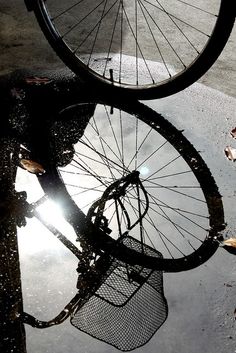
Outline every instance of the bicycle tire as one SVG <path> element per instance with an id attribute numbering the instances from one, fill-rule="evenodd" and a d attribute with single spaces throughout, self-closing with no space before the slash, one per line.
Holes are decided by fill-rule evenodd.
<path id="1" fill-rule="evenodd" d="M 139 10 L 130 9 L 131 13 L 139 11 L 140 17 L 145 24 L 141 23 L 142 29 L 139 33 L 145 32 L 142 27 L 146 26 L 146 32 L 148 37 L 143 39 L 144 44 L 138 41 L 138 28 L 136 38 L 134 34 L 134 26 L 122 6 L 123 13 L 122 18 L 126 15 L 126 32 L 127 49 L 123 49 L 125 44 L 122 34 L 120 48 L 116 42 L 114 51 L 121 53 L 119 57 L 111 55 L 111 48 L 104 50 L 106 39 L 101 38 L 109 31 L 109 23 L 104 23 L 104 30 L 101 36 L 100 52 L 104 51 L 108 56 L 103 58 L 92 53 L 96 45 L 97 37 L 91 45 L 90 57 L 83 58 L 83 54 L 87 49 L 81 49 L 82 53 L 77 54 L 70 43 L 71 39 L 67 39 L 59 24 L 55 23 L 58 19 L 55 14 L 54 19 L 50 17 L 51 6 L 54 6 L 52 1 L 36 0 L 32 5 L 39 24 L 48 41 L 57 54 L 68 67 L 82 79 L 94 86 L 98 86 L 109 93 L 111 89 L 113 93 L 118 95 L 124 93 L 138 99 L 151 99 L 164 97 L 181 91 L 199 79 L 214 63 L 222 51 L 229 37 L 235 20 L 236 6 L 234 0 L 215 0 L 220 2 L 216 11 L 217 16 L 207 11 L 211 3 L 197 6 L 197 2 L 174 0 L 168 5 L 162 5 L 159 0 L 155 6 L 151 1 L 138 2 Z M 130 62 L 132 55 L 125 56 L 130 51 L 132 36 L 137 44 L 135 49 L 137 58 Z M 191 21 L 202 22 L 201 16 L 211 16 L 205 20 L 207 29 L 203 30 Z M 160 16 L 164 16 L 163 28 L 157 26 L 155 16 Z M 82 11 L 78 7 L 78 14 L 70 14 L 62 12 L 64 16 L 71 16 L 70 21 L 75 20 Z M 124 57 L 126 61 L 121 65 L 129 64 L 122 73 L 121 67 L 115 66 Z M 184 14 L 192 11 L 190 23 L 186 22 L 185 17 L 181 18 Z M 137 82 L 145 70 L 144 80 L 150 75 L 150 81 Z M 148 54 L 145 51 L 145 45 L 152 40 Z M 122 82 L 121 75 L 129 75 L 126 82 Z M 68 20 L 67 26 L 72 28 L 77 26 Z M 115 16 L 114 21 L 114 34 L 117 26 L 117 19 Z M 212 22 L 212 27 L 208 29 L 209 24 L 216 17 L 216 23 Z M 176 15 L 168 12 L 169 5 L 172 11 L 176 11 Z M 107 14 L 100 17 L 101 24 Z M 164 72 L 159 72 L 157 68 L 158 64 Z M 173 37 L 168 37 L 171 30 L 173 31 Z M 155 25 L 158 33 L 150 26 Z M 86 24 L 80 31 L 86 31 Z M 108 16 L 112 17 L 110 7 Z M 156 54 L 151 52 L 155 46 Z M 149 62 L 149 56 L 155 63 Z M 90 13 L 86 15 L 86 19 L 90 17 Z M 59 8 L 58 2 L 54 8 Z M 200 34 L 205 38 L 200 40 Z M 93 15 L 97 19 L 98 13 Z M 184 30 L 181 26 L 188 26 Z M 195 39 L 192 39 L 193 35 L 193 27 Z M 98 24 L 99 31 L 102 25 Z M 132 79 L 134 83 L 127 82 Z M 82 5 L 82 0 L 77 3 Z M 71 5 L 68 0 L 67 6 Z M 120 26 L 122 31 L 123 22 Z M 109 62 L 112 63 L 109 69 Z M 207 6 L 203 10 L 202 6 Z M 102 60 L 106 63 L 101 64 Z"/>
<path id="2" fill-rule="evenodd" d="M 88 237 L 87 241 L 103 250 L 111 253 L 117 258 L 130 264 L 137 264 L 149 268 L 171 272 L 185 271 L 198 266 L 208 260 L 215 252 L 219 245 L 220 233 L 225 227 L 222 199 L 212 175 L 202 158 L 181 132 L 159 114 L 138 102 L 133 103 L 117 105 L 113 102 L 111 114 L 102 104 L 98 104 L 94 113 L 77 145 L 80 157 L 75 154 L 71 164 L 63 168 L 56 167 L 52 157 L 45 168 L 47 172 L 43 175 L 37 177 L 45 193 L 55 201 L 61 203 L 65 212 L 65 217 L 78 233 L 83 234 Z M 146 200 L 138 192 L 134 192 L 131 186 L 126 195 L 121 196 L 123 207 L 122 211 L 112 200 L 111 205 L 105 209 L 104 214 L 110 222 L 109 227 L 116 229 L 110 235 L 103 232 L 98 236 L 99 230 L 93 227 L 94 234 L 86 233 L 87 226 L 90 221 L 82 209 L 88 207 L 84 205 L 90 202 L 96 205 L 95 201 L 101 193 L 101 188 L 107 190 L 112 181 L 116 180 L 115 174 L 120 177 L 122 169 L 123 176 L 131 173 L 134 168 L 134 160 L 127 169 L 121 162 L 118 168 L 118 160 L 114 153 L 109 151 L 111 145 L 110 134 L 117 145 L 118 137 L 116 143 L 114 128 L 120 129 L 114 119 L 120 117 L 125 120 L 126 126 L 122 138 L 123 143 L 128 143 L 129 149 L 126 153 L 127 166 L 133 156 L 132 145 L 137 144 L 137 148 L 140 154 L 141 149 L 148 153 L 149 159 L 140 165 L 136 164 L 136 168 L 139 172 L 141 181 L 148 192 L 149 202 L 149 211 L 142 220 L 141 230 L 136 226 L 128 232 L 131 236 L 145 239 L 145 246 L 150 246 L 163 254 L 163 259 L 144 254 L 140 249 L 131 249 L 117 242 L 116 235 L 122 233 L 112 215 L 113 207 L 121 211 L 120 220 L 123 216 L 125 206 L 131 222 L 137 217 L 136 197 L 144 209 Z M 104 144 L 107 148 L 108 152 L 101 152 L 102 148 L 99 139 L 99 133 L 94 131 L 100 127 L 105 136 Z M 142 136 L 141 140 L 136 132 L 132 128 L 131 121 L 140 126 Z M 113 127 L 108 127 L 108 133 L 104 133 L 109 123 L 108 114 L 113 120 Z M 156 162 L 159 167 L 158 171 L 154 173 L 149 172 Z M 86 141 L 95 141 L 99 141 L 94 147 L 88 146 Z M 90 189 L 90 196 L 82 197 L 86 189 Z M 125 219 L 120 227 L 127 225 Z M 94 137 L 90 137 L 90 131 L 94 132 Z M 114 161 L 109 157 L 109 153 L 113 155 Z M 140 160 L 144 160 L 144 155 L 141 155 Z M 105 165 L 99 166 L 102 160 Z M 97 155 L 99 161 L 94 160 Z M 81 196 L 76 195 L 77 190 Z M 106 125 L 104 119 L 108 119 Z M 94 169 L 94 162 L 97 169 Z"/>

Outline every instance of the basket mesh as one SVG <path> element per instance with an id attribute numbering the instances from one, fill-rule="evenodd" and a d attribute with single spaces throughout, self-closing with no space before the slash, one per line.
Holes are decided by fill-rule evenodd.
<path id="1" fill-rule="evenodd" d="M 163 277 L 161 271 L 154 271 L 138 266 L 128 266 L 124 263 L 115 259 L 109 268 L 107 277 L 99 288 L 84 305 L 72 314 L 71 318 L 71 322 L 75 327 L 91 336 L 114 346 L 118 349 L 124 351 L 130 351 L 145 344 L 165 321 L 168 314 L 168 309 L 163 290 Z M 141 252 L 141 244 L 136 240 L 130 237 L 126 237 L 123 242 L 126 246 L 131 247 L 137 251 Z M 151 256 L 162 257 L 160 253 L 145 245 L 144 251 Z"/>

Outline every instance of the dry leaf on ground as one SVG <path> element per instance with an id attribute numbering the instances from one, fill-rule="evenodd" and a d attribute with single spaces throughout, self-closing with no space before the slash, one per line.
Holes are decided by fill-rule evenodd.
<path id="1" fill-rule="evenodd" d="M 232 146 L 227 146 L 224 151 L 227 158 L 232 161 L 236 161 L 236 149 L 231 147 Z"/>
<path id="2" fill-rule="evenodd" d="M 229 238 L 225 240 L 224 239 L 223 244 L 226 246 L 235 247 L 236 249 L 236 238 Z"/>
<path id="3" fill-rule="evenodd" d="M 234 138 L 236 138 L 236 126 L 235 128 L 231 130 L 231 136 Z"/>
<path id="4" fill-rule="evenodd" d="M 45 170 L 42 165 L 32 160 L 22 159 L 21 158 L 20 163 L 21 167 L 28 171 L 29 172 L 35 174 L 44 174 L 45 172 Z"/>

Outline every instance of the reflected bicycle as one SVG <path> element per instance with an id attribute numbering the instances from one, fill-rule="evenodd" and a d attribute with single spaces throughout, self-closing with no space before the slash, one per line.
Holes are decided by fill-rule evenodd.
<path id="1" fill-rule="evenodd" d="M 72 325 L 123 350 L 130 349 L 146 342 L 167 319 L 168 309 L 163 291 L 162 272 L 176 272 L 192 269 L 207 261 L 215 252 L 223 239 L 221 232 L 225 227 L 222 200 L 212 175 L 201 157 L 184 135 L 159 114 L 137 101 L 122 102 L 99 100 L 94 98 L 78 100 L 79 87 L 72 77 L 74 91 L 67 92 L 69 81 L 57 83 L 45 77 L 43 86 L 28 87 L 36 80 L 27 77 L 11 91 L 18 106 L 9 114 L 17 113 L 17 119 L 10 119 L 13 123 L 14 151 L 11 155 L 14 166 L 24 166 L 35 158 L 39 163 L 30 165 L 39 168 L 36 173 L 45 195 L 31 205 L 27 204 L 24 191 L 18 193 L 19 208 L 25 217 L 36 216 L 78 259 L 78 292 L 59 314 L 51 321 L 42 321 L 27 313 L 21 313 L 22 321 L 34 327 L 45 328 L 60 324 L 70 316 Z M 69 241 L 64 234 L 43 219 L 36 209 L 49 198 L 61 206 L 65 220 L 73 227 L 79 243 L 78 247 Z M 122 339 L 130 330 L 122 332 L 124 315 L 128 325 L 135 311 L 138 325 L 141 321 L 142 329 L 129 340 Z M 90 314 L 99 318 L 100 310 L 110 313 L 113 335 L 107 335 L 106 319 L 98 325 L 96 320 L 87 320 Z M 56 114 L 47 121 L 41 119 L 44 108 L 38 98 L 40 90 L 50 102 L 46 110 Z M 30 112 L 36 126 L 32 126 L 27 115 L 27 108 L 34 106 Z M 55 99 L 54 93 L 64 95 L 64 100 Z M 145 310 L 141 310 L 137 302 L 145 304 Z M 32 102 L 35 97 L 39 105 Z M 121 317 L 116 316 L 118 312 L 122 312 Z M 27 97 L 30 107 L 26 105 Z"/>
<path id="2" fill-rule="evenodd" d="M 216 250 L 220 244 L 221 232 L 225 228 L 222 200 L 212 175 L 199 154 L 183 135 L 158 113 L 136 101 L 122 102 L 99 100 L 90 96 L 90 103 L 85 97 L 78 100 L 80 89 L 74 78 L 57 83 L 48 77 L 48 84 L 40 86 L 24 83 L 20 90 L 12 90 L 15 95 L 17 91 L 20 97 L 16 98 L 21 110 L 27 99 L 30 106 L 22 112 L 21 117 L 27 116 L 26 111 L 30 110 L 34 123 L 29 124 L 30 128 L 24 136 L 27 149 L 20 159 L 32 159 L 40 163 L 46 172 L 37 177 L 45 193 L 61 207 L 65 218 L 73 227 L 80 243 L 84 242 L 95 252 L 105 252 L 128 264 L 144 266 L 151 269 L 175 272 L 191 269 L 205 262 Z M 162 253 L 163 257 L 158 259 L 145 253 L 145 245 Z M 124 239 L 129 237 L 136 239 L 140 246 L 132 247 L 124 246 Z M 21 128 L 19 118 L 13 122 L 16 135 L 28 124 L 24 123 Z M 42 106 L 38 99 L 39 94 L 47 99 L 47 104 Z M 42 117 L 50 112 L 54 114 L 50 119 L 42 121 Z M 59 91 L 62 99 L 56 99 Z M 18 137 L 24 145 L 23 136 Z M 69 84 L 72 90 L 67 90 Z"/>

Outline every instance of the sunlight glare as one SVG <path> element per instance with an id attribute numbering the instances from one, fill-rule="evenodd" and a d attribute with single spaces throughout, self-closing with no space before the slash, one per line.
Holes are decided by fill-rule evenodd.
<path id="1" fill-rule="evenodd" d="M 62 228 L 60 226 L 64 224 L 64 222 L 66 222 L 63 216 L 63 212 L 59 205 L 50 200 L 46 200 L 44 203 L 37 207 L 37 211 L 38 211 L 45 221 L 53 225 L 58 228 Z"/>
<path id="2" fill-rule="evenodd" d="M 145 166 L 142 166 L 139 171 L 142 176 L 146 176 L 149 172 L 149 168 Z"/>
<path id="3" fill-rule="evenodd" d="M 42 224 L 42 222 L 34 217 L 28 221 L 26 225 L 30 227 L 27 232 L 24 228 L 19 228 L 20 240 L 21 245 L 24 252 L 32 253 L 36 253 L 41 251 L 50 250 L 54 252 L 62 252 L 66 249 L 64 245 L 57 239 L 55 235 Z M 76 242 L 76 235 L 72 227 L 64 218 L 62 209 L 56 204 L 50 200 L 46 200 L 46 201 L 36 208 L 40 215 L 47 224 L 54 226 L 58 230 L 71 241 L 78 246 Z"/>

